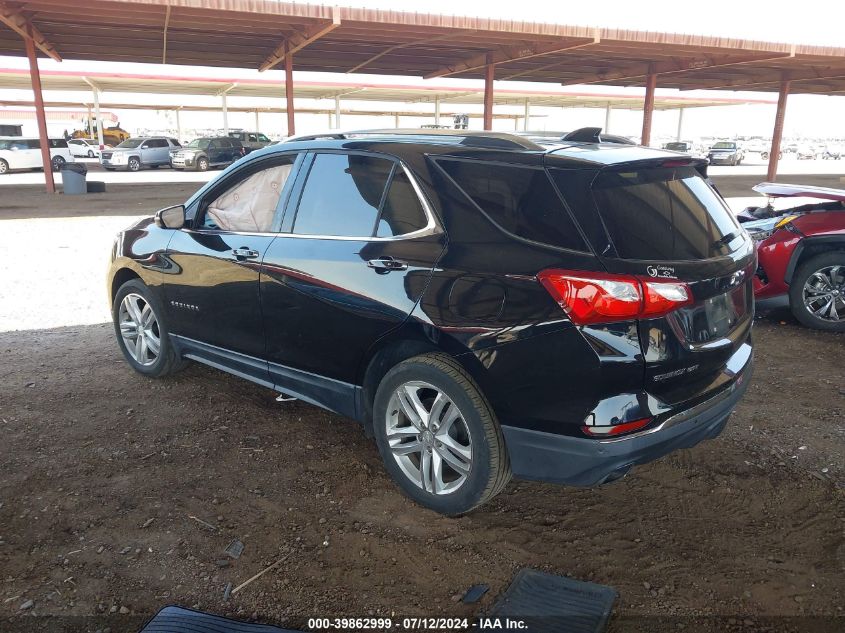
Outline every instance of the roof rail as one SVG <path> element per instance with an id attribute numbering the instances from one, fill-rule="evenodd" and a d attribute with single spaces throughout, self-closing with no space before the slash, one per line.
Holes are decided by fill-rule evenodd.
<path id="1" fill-rule="evenodd" d="M 456 143 L 464 146 L 495 149 L 517 149 L 539 151 L 546 151 L 543 147 L 525 138 L 513 134 L 485 131 L 456 130 L 452 129 L 391 129 L 377 129 L 350 131 L 343 133 L 344 138 L 358 138 L 370 136 L 391 136 L 409 138 L 426 138 L 432 140 L 454 139 Z"/>

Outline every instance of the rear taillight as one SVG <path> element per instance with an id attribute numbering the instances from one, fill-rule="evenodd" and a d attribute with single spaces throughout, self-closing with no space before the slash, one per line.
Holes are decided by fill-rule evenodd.
<path id="1" fill-rule="evenodd" d="M 581 430 L 587 435 L 594 437 L 613 437 L 630 433 L 640 430 L 649 424 L 653 418 L 644 418 L 637 420 L 619 424 L 602 426 L 588 425 L 581 426 Z"/>
<path id="2" fill-rule="evenodd" d="M 538 280 L 565 311 L 573 322 L 578 325 L 660 316 L 692 302 L 692 296 L 688 285 L 682 282 L 647 279 L 634 276 L 582 271 L 574 271 L 551 269 L 538 274 Z"/>

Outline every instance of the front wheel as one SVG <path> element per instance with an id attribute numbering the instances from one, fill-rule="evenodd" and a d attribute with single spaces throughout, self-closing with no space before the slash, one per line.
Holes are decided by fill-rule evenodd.
<path id="1" fill-rule="evenodd" d="M 94 158 L 95 156 L 95 152 L 94 154 L 93 150 L 88 150 L 87 155 L 88 158 Z"/>
<path id="2" fill-rule="evenodd" d="M 207 158 L 201 156 L 196 163 L 196 169 L 203 172 L 208 170 L 209 166 L 209 162 Z"/>
<path id="3" fill-rule="evenodd" d="M 57 172 L 63 167 L 66 161 L 63 157 L 59 156 L 54 156 L 51 162 L 52 167 L 52 171 Z"/>
<path id="4" fill-rule="evenodd" d="M 170 340 L 161 305 L 147 286 L 139 279 L 133 279 L 123 284 L 116 293 L 112 309 L 114 326 L 118 344 L 126 360 L 135 371 L 151 377 L 163 377 L 181 369 L 185 363 L 177 354 Z"/>
<path id="5" fill-rule="evenodd" d="M 9 173 L 9 169 L 10 169 L 8 162 L 3 159 L 0 159 L 0 174 L 5 174 Z"/>
<path id="6" fill-rule="evenodd" d="M 839 332 L 845 332 L 845 251 L 830 251 L 811 258 L 799 266 L 790 284 L 790 308 L 796 318 L 806 326 L 817 329 Z"/>
<path id="7" fill-rule="evenodd" d="M 406 495 L 422 505 L 445 515 L 461 515 L 490 500 L 504 488 L 511 476 L 509 460 L 501 431 L 493 411 L 473 380 L 456 361 L 445 355 L 429 354 L 412 358 L 399 364 L 387 373 L 377 390 L 373 410 L 373 427 L 378 446 L 387 470 Z"/>
<path id="8" fill-rule="evenodd" d="M 127 168 L 129 171 L 136 172 L 141 169 L 141 165 L 140 160 L 136 157 L 130 157 L 127 164 Z"/>

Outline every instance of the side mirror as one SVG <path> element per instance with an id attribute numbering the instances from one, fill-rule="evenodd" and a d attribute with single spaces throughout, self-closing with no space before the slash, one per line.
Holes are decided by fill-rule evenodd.
<path id="1" fill-rule="evenodd" d="M 148 147 L 150 146 L 146 144 L 142 144 L 140 148 L 141 150 L 150 148 Z"/>
<path id="2" fill-rule="evenodd" d="M 184 205 L 174 205 L 176 206 L 167 207 L 156 212 L 155 217 L 155 223 L 159 228 L 174 229 L 181 229 L 185 224 L 185 209 Z"/>

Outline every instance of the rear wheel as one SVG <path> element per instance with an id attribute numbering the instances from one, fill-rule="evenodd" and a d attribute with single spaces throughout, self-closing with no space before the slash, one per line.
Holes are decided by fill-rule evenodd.
<path id="1" fill-rule="evenodd" d="M 93 150 L 88 150 L 87 154 L 88 158 L 94 158 L 95 156 L 95 152 L 94 154 Z"/>
<path id="2" fill-rule="evenodd" d="M 186 364 L 176 353 L 171 342 L 162 307 L 148 287 L 140 279 L 133 279 L 123 284 L 116 294 L 113 304 L 113 320 L 118 344 L 127 362 L 139 373 L 153 377 L 163 377 L 181 369 Z"/>
<path id="3" fill-rule="evenodd" d="M 831 251 L 813 257 L 800 265 L 793 278 L 790 287 L 790 306 L 795 318 L 808 327 L 830 331 L 845 332 L 845 251 Z"/>
<path id="4" fill-rule="evenodd" d="M 0 174 L 5 174 L 9 172 L 9 166 L 8 162 L 3 159 L 0 159 Z"/>
<path id="5" fill-rule="evenodd" d="M 445 355 L 430 354 L 412 358 L 401 363 L 388 372 L 380 384 L 375 397 L 373 426 L 378 446 L 387 470 L 406 495 L 422 505 L 446 515 L 460 515 L 490 500 L 501 491 L 511 478 L 511 471 L 503 437 L 494 413 L 475 383 L 457 362 Z"/>

